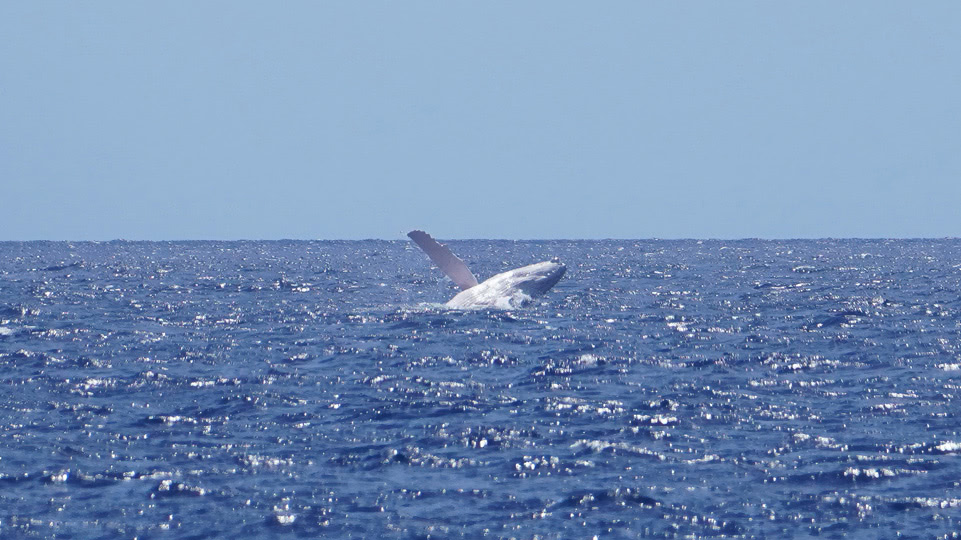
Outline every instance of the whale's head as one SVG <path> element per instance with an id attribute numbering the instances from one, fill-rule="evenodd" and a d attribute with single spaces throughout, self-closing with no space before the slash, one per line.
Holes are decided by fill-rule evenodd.
<path id="1" fill-rule="evenodd" d="M 556 284 L 566 272 L 566 266 L 559 262 L 556 258 L 551 261 L 537 263 L 516 269 L 512 271 L 513 277 L 516 281 L 516 287 L 532 297 L 538 296 L 544 294 Z"/>

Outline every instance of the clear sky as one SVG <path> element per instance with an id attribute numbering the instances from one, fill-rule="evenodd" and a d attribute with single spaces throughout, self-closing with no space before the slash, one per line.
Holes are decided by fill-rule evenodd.
<path id="1" fill-rule="evenodd" d="M 51 2 L 30 0 L 0 2 L 0 240 L 56 239 L 402 239 L 411 228 L 424 228 L 439 238 L 646 238 L 961 237 L 961 1 L 633 1 L 621 2 L 295 1 Z"/>

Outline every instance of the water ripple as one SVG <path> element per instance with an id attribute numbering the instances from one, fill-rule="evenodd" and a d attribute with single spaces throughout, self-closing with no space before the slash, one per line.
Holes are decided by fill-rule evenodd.
<path id="1" fill-rule="evenodd" d="M 434 303 L 452 296 L 455 288 L 404 242 L 214 242 L 0 243 L 0 536 L 94 538 L 173 536 L 451 538 L 690 537 L 949 537 L 961 528 L 958 482 L 961 379 L 961 242 L 953 240 L 833 241 L 467 241 L 451 243 L 482 276 L 557 255 L 569 265 L 568 274 L 543 301 L 526 310 L 457 312 Z"/>

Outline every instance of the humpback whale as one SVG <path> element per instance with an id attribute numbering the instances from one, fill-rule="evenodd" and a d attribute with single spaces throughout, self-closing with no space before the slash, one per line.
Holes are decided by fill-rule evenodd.
<path id="1" fill-rule="evenodd" d="M 528 303 L 534 298 L 545 293 L 559 281 L 566 271 L 566 266 L 560 263 L 557 259 L 533 264 L 498 274 L 484 281 L 479 283 L 465 263 L 455 255 L 445 246 L 439 243 L 424 231 L 414 230 L 407 234 L 430 258 L 462 291 L 446 303 L 446 307 L 458 309 L 481 309 L 486 308 L 509 309 L 520 307 Z"/>

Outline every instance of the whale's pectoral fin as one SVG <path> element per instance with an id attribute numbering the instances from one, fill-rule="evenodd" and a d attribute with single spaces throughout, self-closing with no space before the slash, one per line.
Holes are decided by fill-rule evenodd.
<path id="1" fill-rule="evenodd" d="M 428 234 L 423 231 L 415 230 L 407 234 L 453 282 L 463 289 L 467 289 L 476 286 L 478 282 L 465 263 L 455 255 L 445 246 L 437 242 Z"/>

